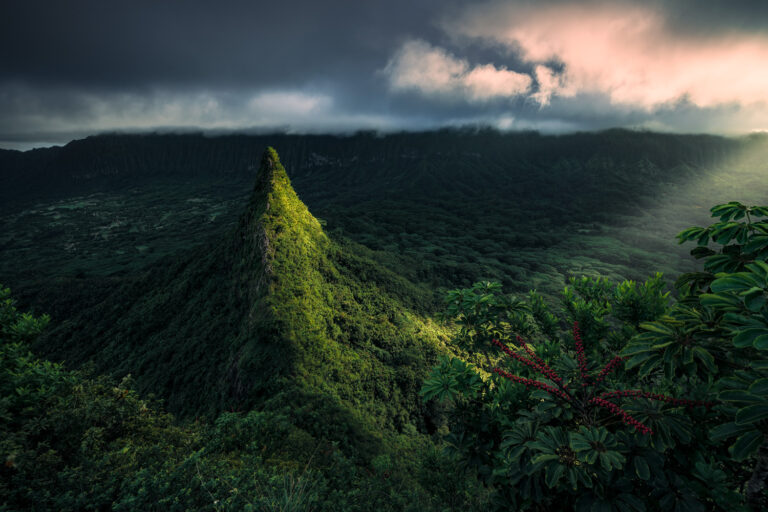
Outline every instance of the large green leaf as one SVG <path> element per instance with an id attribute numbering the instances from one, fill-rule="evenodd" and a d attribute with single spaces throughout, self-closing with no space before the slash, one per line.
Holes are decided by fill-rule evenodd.
<path id="1" fill-rule="evenodd" d="M 548 462 L 553 461 L 559 460 L 559 455 L 553 454 L 548 454 L 544 453 L 536 456 L 532 458 L 531 463 L 537 466 L 540 466 Z M 528 447 L 532 449 L 545 449 L 548 447 L 533 443 L 527 443 Z"/>
<path id="2" fill-rule="evenodd" d="M 669 336 L 674 335 L 674 330 L 670 327 L 662 323 L 657 321 L 658 322 L 644 322 L 640 324 L 640 328 L 649 331 Z"/>
<path id="3" fill-rule="evenodd" d="M 644 351 L 646 352 L 640 353 L 635 355 L 625 362 L 625 366 L 627 369 L 631 369 L 643 363 L 652 357 L 661 357 L 648 351 Z"/>
<path id="4" fill-rule="evenodd" d="M 748 253 L 753 253 L 759 251 L 763 249 L 768 248 L 768 235 L 754 235 L 750 240 L 744 247 L 744 251 Z"/>
<path id="5" fill-rule="evenodd" d="M 768 401 L 761 402 L 763 403 L 748 406 L 741 409 L 736 413 L 736 424 L 751 424 L 768 418 Z"/>
<path id="6" fill-rule="evenodd" d="M 649 480 L 651 475 L 649 467 L 647 461 L 642 457 L 638 456 L 633 459 L 634 470 L 638 477 L 642 480 Z"/>
<path id="7" fill-rule="evenodd" d="M 565 466 L 558 464 L 547 466 L 545 477 L 545 482 L 549 488 L 554 488 L 558 483 L 560 479 L 563 475 L 565 471 Z"/>
<path id="8" fill-rule="evenodd" d="M 662 364 L 663 359 L 662 355 L 658 354 L 654 354 L 643 363 L 638 371 L 638 375 L 642 378 L 644 378 L 648 376 Z"/>
<path id="9" fill-rule="evenodd" d="M 715 363 L 715 359 L 713 355 L 708 351 L 702 347 L 693 347 L 692 351 L 691 351 L 694 356 L 699 359 L 709 372 L 715 372 L 717 369 Z"/>
<path id="10" fill-rule="evenodd" d="M 750 328 L 738 331 L 738 334 L 733 339 L 734 346 L 738 348 L 743 348 L 752 346 L 757 338 L 764 335 L 768 335 L 768 329 L 761 327 L 756 328 Z"/>
<path id="11" fill-rule="evenodd" d="M 754 454 L 764 441 L 764 437 L 761 432 L 754 430 L 740 436 L 731 448 L 734 459 L 738 461 L 741 461 Z"/>
<path id="12" fill-rule="evenodd" d="M 736 222 L 729 222 L 724 224 L 718 225 L 712 230 L 712 237 L 717 244 L 725 245 L 738 235 L 739 232 L 742 225 Z"/>
<path id="13" fill-rule="evenodd" d="M 718 294 L 721 293 L 733 291 L 740 292 L 750 289 L 760 284 L 759 280 L 754 276 L 749 273 L 743 272 L 742 273 L 732 274 L 716 278 L 711 284 L 712 291 Z"/>
<path id="14" fill-rule="evenodd" d="M 736 201 L 732 201 L 725 204 L 716 205 L 711 208 L 710 211 L 713 217 L 719 217 L 722 222 L 728 221 L 735 217 L 738 214 L 742 214 L 748 209 L 745 205 Z"/>
<path id="15" fill-rule="evenodd" d="M 704 266 L 706 270 L 717 273 L 721 272 L 734 273 L 741 269 L 742 263 L 738 253 L 734 251 L 727 253 L 724 250 L 723 254 L 718 254 L 707 258 Z M 731 247 L 738 247 L 736 246 L 728 246 Z"/>
<path id="16" fill-rule="evenodd" d="M 753 287 L 742 294 L 742 296 L 746 307 L 753 312 L 758 312 L 766 305 L 766 294 L 764 289 L 759 287 Z"/>
<path id="17" fill-rule="evenodd" d="M 699 238 L 703 235 L 708 234 L 708 230 L 702 227 L 691 227 L 684 230 L 677 235 L 678 240 L 681 244 L 689 240 L 695 240 Z M 708 236 L 704 239 L 708 241 Z"/>
<path id="18" fill-rule="evenodd" d="M 725 309 L 734 308 L 738 308 L 741 306 L 741 302 L 738 298 L 729 295 L 713 294 L 702 294 L 700 297 L 701 304 L 706 306 Z"/>
<path id="19" fill-rule="evenodd" d="M 620 351 L 620 355 L 623 357 L 627 357 L 634 356 L 640 354 L 646 354 L 652 350 L 651 346 L 647 343 L 641 343 L 633 342 Z"/>
<path id="20" fill-rule="evenodd" d="M 753 347 L 759 350 L 768 350 L 768 329 L 765 333 L 755 338 L 752 343 Z"/>
<path id="21" fill-rule="evenodd" d="M 710 431 L 710 440 L 717 442 L 735 436 L 740 435 L 753 430 L 755 428 L 751 425 L 739 425 L 734 422 L 730 422 L 717 426 Z"/>
<path id="22" fill-rule="evenodd" d="M 754 383 L 750 385 L 749 392 L 755 395 L 764 396 L 768 395 L 768 378 L 763 378 L 755 381 Z"/>
<path id="23" fill-rule="evenodd" d="M 759 260 L 757 260 L 749 264 L 745 267 L 759 277 L 768 285 L 768 262 Z M 764 237 L 768 240 L 768 234 Z"/>

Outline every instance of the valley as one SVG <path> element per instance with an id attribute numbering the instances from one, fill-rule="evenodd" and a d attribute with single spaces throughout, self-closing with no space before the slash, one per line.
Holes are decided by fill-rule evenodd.
<path id="1" fill-rule="evenodd" d="M 456 420 L 486 422 L 506 406 L 495 402 L 496 386 L 473 398 L 448 402 L 424 399 L 429 380 L 453 370 L 489 384 L 490 363 L 499 364 L 499 357 L 476 351 L 474 337 L 489 325 L 503 338 L 515 330 L 541 342 L 542 358 L 558 361 L 558 339 L 567 339 L 568 321 L 588 313 L 598 324 L 585 334 L 595 346 L 622 347 L 637 335 L 640 320 L 654 320 L 667 306 L 666 291 L 679 276 L 700 266 L 674 238 L 684 227 L 709 224 L 709 205 L 733 199 L 756 205 L 767 195 L 768 140 L 761 136 L 734 139 L 621 131 L 558 136 L 451 130 L 410 134 L 331 136 L 104 135 L 29 153 L 3 152 L 0 280 L 18 302 L 6 302 L 6 318 L 15 318 L 17 309 L 50 314 L 50 326 L 27 345 L 39 357 L 64 364 L 51 370 L 25 358 L 23 346 L 8 345 L 4 360 L 17 381 L 42 375 L 46 400 L 62 405 L 81 395 L 72 429 L 46 440 L 64 457 L 55 465 L 115 500 L 176 500 L 180 509 L 204 507 L 209 491 L 228 496 L 221 509 L 241 509 L 252 497 L 284 492 L 300 481 L 309 488 L 298 497 L 307 508 L 360 510 L 375 504 L 395 510 L 452 507 L 483 509 L 505 489 L 483 472 L 493 465 L 481 457 L 458 473 L 453 470 L 462 433 L 481 439 Z M 491 280 L 509 296 L 471 295 L 447 316 L 446 292 Z M 133 491 L 111 487 L 101 472 L 139 479 L 153 490 L 141 499 Z M 505 320 L 469 320 L 475 313 L 457 313 L 476 299 L 476 311 L 500 299 Z M 83 453 L 64 446 L 87 434 L 105 438 Z M 127 442 L 147 458 L 120 463 Z M 89 418 L 108 424 L 116 413 L 121 421 L 93 432 Z M 149 481 L 135 472 L 145 462 L 156 469 Z M 29 404 L 25 410 L 33 423 L 46 415 Z M 102 498 L 87 493 L 71 503 L 95 503 Z M 61 507 L 61 491 L 55 491 L 46 506 Z M 214 466 L 225 475 L 214 481 L 205 476 Z M 464 376 L 445 389 L 461 389 Z M 170 450 L 167 461 L 151 451 Z M 657 271 L 665 276 L 641 285 Z"/>

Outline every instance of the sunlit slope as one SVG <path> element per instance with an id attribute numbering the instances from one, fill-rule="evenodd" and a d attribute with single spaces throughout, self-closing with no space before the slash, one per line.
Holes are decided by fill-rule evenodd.
<path id="1" fill-rule="evenodd" d="M 425 372 L 435 359 L 444 335 L 424 314 L 432 308 L 431 295 L 372 262 L 361 247 L 332 241 L 295 193 L 274 149 L 265 151 L 248 206 L 235 229 L 215 244 L 190 252 L 186 257 L 150 268 L 135 283 L 121 287 L 100 304 L 82 312 L 45 337 L 37 346 L 46 356 L 77 366 L 92 362 L 99 372 L 134 375 L 139 389 L 166 398 L 169 410 L 189 416 L 252 407 L 289 408 L 307 428 L 342 429 L 330 437 L 378 436 L 373 432 L 393 432 L 422 423 L 422 405 L 416 396 Z"/>

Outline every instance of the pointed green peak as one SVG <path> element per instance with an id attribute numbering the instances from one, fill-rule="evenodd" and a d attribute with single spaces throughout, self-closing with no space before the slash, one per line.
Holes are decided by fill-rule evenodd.
<path id="1" fill-rule="evenodd" d="M 262 167 L 272 168 L 276 166 L 281 166 L 279 158 L 277 152 L 272 146 L 267 147 L 262 158 Z"/>
<path id="2" fill-rule="evenodd" d="M 283 225 L 277 232 L 286 231 L 305 240 L 308 235 L 312 238 L 325 236 L 319 223 L 311 214 L 306 206 L 299 198 L 292 186 L 286 171 L 280 162 L 277 150 L 268 146 L 263 155 L 258 178 L 257 189 L 261 186 L 262 192 L 256 199 L 266 198 L 266 203 L 261 220 L 263 224 L 279 224 Z M 300 236 L 298 231 L 311 231 Z"/>
<path id="3" fill-rule="evenodd" d="M 250 198 L 248 208 L 241 220 L 239 239 L 251 240 L 254 245 L 248 244 L 252 247 L 259 247 L 263 265 L 271 270 L 277 270 L 282 260 L 287 268 L 297 266 L 302 258 L 315 259 L 328 247 L 329 242 L 319 222 L 311 214 L 294 190 L 286 171 L 280 162 L 278 154 L 274 148 L 268 147 L 262 157 L 253 192 Z"/>
<path id="4" fill-rule="evenodd" d="M 271 176 L 275 172 L 286 172 L 281 163 L 277 152 L 272 146 L 267 147 L 262 157 L 258 173 L 259 177 Z"/>
<path id="5" fill-rule="evenodd" d="M 286 172 L 280 161 L 277 151 L 272 147 L 268 147 L 263 154 L 256 179 L 253 196 L 261 196 L 264 192 L 268 193 L 270 188 L 274 186 L 276 178 L 280 181 L 287 181 L 290 188 L 290 183 Z M 251 204 L 255 198 L 257 201 L 261 197 L 251 197 Z"/>

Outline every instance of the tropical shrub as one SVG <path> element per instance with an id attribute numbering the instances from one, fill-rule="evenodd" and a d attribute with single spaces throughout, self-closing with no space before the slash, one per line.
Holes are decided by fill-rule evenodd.
<path id="1" fill-rule="evenodd" d="M 736 485 L 743 490 L 747 502 L 757 509 L 766 507 L 765 484 L 768 476 L 768 352 L 768 207 L 746 206 L 735 201 L 711 208 L 712 215 L 720 220 L 707 227 L 691 227 L 678 235 L 680 243 L 695 241 L 697 245 L 690 253 L 703 261 L 703 271 L 681 275 L 677 282 L 681 298 L 668 314 L 644 326 L 646 331 L 634 339 L 624 353 L 634 355 L 628 366 L 636 365 L 650 372 L 664 365 L 667 376 L 672 373 L 709 375 L 720 404 L 717 408 L 717 425 L 711 429 L 711 440 L 719 445 L 725 443 L 739 476 Z"/>
<path id="2" fill-rule="evenodd" d="M 680 233 L 680 241 L 697 240 L 693 255 L 704 259 L 704 271 L 682 276 L 677 283 L 678 299 L 671 304 L 660 274 L 641 284 L 629 281 L 614 285 L 600 278 L 572 279 L 562 294 L 562 310 L 554 316 L 540 300 L 521 301 L 501 295 L 500 285 L 480 283 L 467 290 L 450 292 L 448 314 L 460 324 L 460 346 L 487 354 L 483 359 L 443 359 L 426 381 L 421 392 L 424 399 L 443 402 L 449 432 L 443 441 L 460 468 L 471 468 L 494 495 L 498 506 L 524 509 L 627 510 L 737 510 L 765 506 L 764 482 L 768 473 L 766 436 L 768 421 L 768 377 L 764 351 L 768 349 L 768 222 L 754 218 L 768 216 L 768 208 L 729 203 L 711 209 L 720 221 L 706 228 L 692 228 Z M 708 248 L 710 241 L 721 248 Z"/>
<path id="3" fill-rule="evenodd" d="M 225 412 L 212 421 L 181 421 L 162 411 L 161 403 L 141 397 L 133 388 L 130 377 L 119 381 L 85 371 L 69 371 L 62 365 L 37 358 L 28 345 L 47 325 L 49 319 L 18 311 L 9 290 L 0 287 L 0 511 L 23 510 L 48 511 L 114 510 L 119 511 L 150 510 L 184 511 L 195 510 L 272 512 L 281 511 L 444 510 L 444 504 L 457 509 L 482 509 L 484 494 L 475 481 L 450 470 L 444 454 L 436 452 L 428 437 L 407 431 L 397 438 L 397 446 L 362 463 L 347 456 L 338 443 L 315 437 L 297 425 L 296 415 L 309 414 L 318 428 L 342 428 L 345 417 L 333 418 L 334 408 L 322 405 L 322 396 L 302 411 L 292 402 L 279 411 Z"/>

